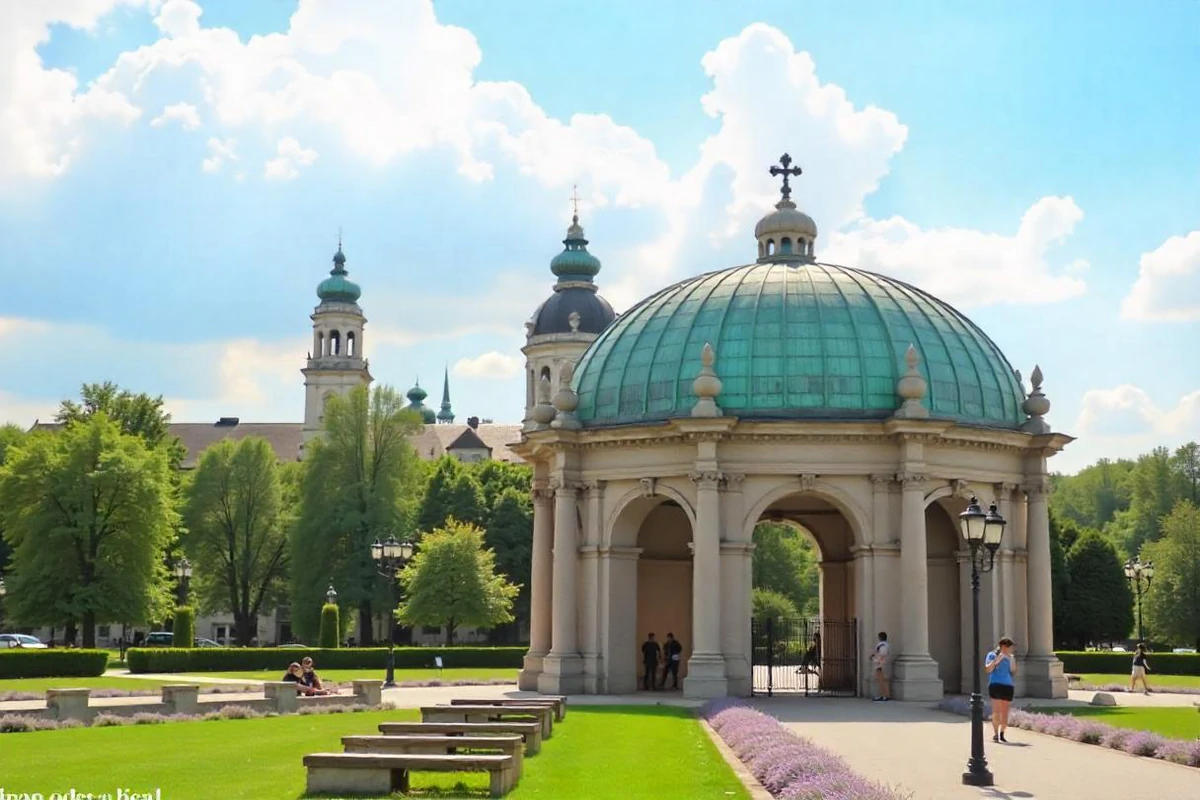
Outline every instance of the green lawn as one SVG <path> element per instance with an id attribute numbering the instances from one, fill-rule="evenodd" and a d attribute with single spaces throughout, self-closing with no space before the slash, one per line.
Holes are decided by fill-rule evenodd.
<path id="1" fill-rule="evenodd" d="M 1130 706 L 1100 707 L 1083 707 L 1030 709 L 1044 713 L 1068 713 L 1080 717 L 1087 717 L 1113 726 L 1154 732 L 1166 737 L 1186 740 L 1200 737 L 1200 715 L 1195 707 L 1134 707 Z"/>
<path id="2" fill-rule="evenodd" d="M 161 788 L 161 796 L 173 800 L 204 800 L 215 797 L 245 800 L 276 800 L 301 797 L 306 776 L 300 760 L 306 752 L 339 751 L 341 735 L 375 733 L 380 721 L 416 719 L 415 710 L 388 711 L 68 730 L 1 735 L 0 770 L 6 792 L 114 792 L 117 787 L 146 792 Z M 654 706 L 631 707 L 572 707 L 537 756 L 527 761 L 522 781 L 510 796 L 515 800 L 585 798 L 592 800 L 660 800 L 664 798 L 749 798 L 698 724 L 686 710 Z M 413 786 L 425 797 L 486 797 L 486 775 L 445 776 L 426 774 L 414 776 Z"/>
<path id="3" fill-rule="evenodd" d="M 33 678 L 0 680 L 0 693 L 11 691 L 44 693 L 49 688 L 71 688 L 114 689 L 129 691 L 158 691 L 163 684 L 169 682 L 179 683 L 179 680 L 165 681 L 146 679 L 101 676 L 97 677 Z M 258 689 L 253 687 L 249 690 Z"/>
<path id="4" fill-rule="evenodd" d="M 1173 687 L 1200 688 L 1200 676 L 1158 675 L 1154 673 L 1149 673 L 1147 678 L 1152 690 L 1159 687 L 1166 689 Z M 1079 674 L 1082 681 L 1096 686 L 1112 684 L 1128 686 L 1130 678 L 1129 674 Z M 1141 687 L 1139 682 L 1139 692 Z"/>
<path id="5" fill-rule="evenodd" d="M 509 679 L 516 684 L 518 669 L 486 668 L 449 668 L 442 670 L 417 668 L 419 669 L 395 669 L 395 678 L 397 682 L 412 680 L 441 680 L 447 682 L 460 679 Z M 317 670 L 322 679 L 337 682 L 348 682 L 355 679 L 382 679 L 386 676 L 384 670 L 364 670 L 322 669 L 317 663 Z M 265 671 L 190 673 L 183 673 L 179 676 L 182 680 L 191 675 L 205 677 L 243 679 L 251 679 L 261 681 L 279 681 L 283 674 L 282 670 Z"/>

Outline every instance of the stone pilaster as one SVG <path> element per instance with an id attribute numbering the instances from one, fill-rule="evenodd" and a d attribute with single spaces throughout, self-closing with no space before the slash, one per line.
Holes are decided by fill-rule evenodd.
<path id="1" fill-rule="evenodd" d="M 603 660 L 600 649 L 599 604 L 600 569 L 599 546 L 602 534 L 601 508 L 605 482 L 595 481 L 585 484 L 585 546 L 579 549 L 581 573 L 581 616 L 580 645 L 583 661 L 584 693 L 598 693 L 602 684 Z"/>
<path id="2" fill-rule="evenodd" d="M 553 582 L 552 591 L 551 649 L 543 659 L 542 672 L 538 679 L 538 692 L 554 694 L 579 694 L 583 689 L 582 660 L 579 651 L 577 616 L 578 531 L 577 484 L 560 478 L 551 478 L 550 488 L 554 490 Z"/>
<path id="3" fill-rule="evenodd" d="M 1025 694 L 1035 697 L 1063 698 L 1067 696 L 1067 684 L 1062 664 L 1055 655 L 1053 649 L 1052 597 L 1048 497 L 1049 486 L 1046 479 L 1040 476 L 1028 481 L 1024 487 L 1028 497 L 1028 596 L 1029 650 L 1023 666 Z"/>
<path id="4" fill-rule="evenodd" d="M 728 693 L 733 696 L 750 696 L 752 687 L 750 658 L 751 642 L 749 621 L 752 615 L 751 599 L 752 585 L 752 555 L 755 544 L 748 542 L 721 542 L 720 547 L 721 570 L 722 621 L 721 634 Z"/>
<path id="5" fill-rule="evenodd" d="M 902 700 L 937 700 L 943 696 L 943 686 L 938 674 L 938 665 L 929 654 L 928 613 L 928 572 L 924 498 L 927 476 L 914 470 L 906 470 L 896 477 L 902 486 L 901 521 L 901 639 L 899 643 L 899 654 L 894 660 L 892 689 L 895 697 Z"/>
<path id="6" fill-rule="evenodd" d="M 724 655 L 721 648 L 720 540 L 721 506 L 719 489 L 721 474 L 715 470 L 700 470 L 690 474 L 696 488 L 696 522 L 693 534 L 693 650 L 688 663 L 688 673 L 683 683 L 684 696 L 692 698 L 722 697 L 727 694 Z"/>
<path id="7" fill-rule="evenodd" d="M 534 511 L 531 562 L 530 611 L 530 648 L 524 660 L 518 683 L 521 691 L 535 691 L 545 655 L 549 652 L 551 641 L 551 607 L 553 576 L 552 547 L 553 533 L 553 491 L 547 487 L 535 485 L 532 491 Z"/>

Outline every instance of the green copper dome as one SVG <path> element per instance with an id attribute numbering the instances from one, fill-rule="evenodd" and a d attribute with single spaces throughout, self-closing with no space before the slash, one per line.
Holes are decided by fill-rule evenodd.
<path id="1" fill-rule="evenodd" d="M 423 402 L 429 394 L 420 386 L 418 381 L 406 394 L 410 404 L 404 408 L 417 412 L 421 417 L 424 424 L 432 424 L 436 422 L 435 412 L 432 408 L 425 406 Z"/>
<path id="2" fill-rule="evenodd" d="M 1006 357 L 982 331 L 951 306 L 903 282 L 868 272 L 834 265 L 790 262 L 756 263 L 690 278 L 651 296 L 616 319 L 581 357 L 573 383 L 579 396 L 578 417 L 586 427 L 652 422 L 688 416 L 697 399 L 691 388 L 701 366 L 700 353 L 706 341 L 716 349 L 715 369 L 724 386 L 716 401 L 726 415 L 754 419 L 868 420 L 889 418 L 901 404 L 896 384 L 905 371 L 905 352 L 911 342 L 920 355 L 919 370 L 929 385 L 923 401 L 931 416 L 969 424 L 1016 429 L 1024 422 L 1022 389 Z"/>
<path id="3" fill-rule="evenodd" d="M 334 268 L 330 271 L 330 276 L 321 282 L 317 288 L 317 296 L 322 301 L 356 303 L 362 294 L 359 286 L 347 278 L 348 273 L 345 267 L 346 260 L 339 243 L 339 247 L 333 258 Z"/>
<path id="4" fill-rule="evenodd" d="M 550 265 L 552 273 L 558 276 L 560 282 L 567 281 L 578 281 L 591 282 L 601 268 L 601 262 L 597 257 L 589 253 L 586 248 L 588 242 L 576 214 L 573 218 L 572 225 L 568 228 L 567 237 L 563 240 L 564 250 L 552 259 Z"/>

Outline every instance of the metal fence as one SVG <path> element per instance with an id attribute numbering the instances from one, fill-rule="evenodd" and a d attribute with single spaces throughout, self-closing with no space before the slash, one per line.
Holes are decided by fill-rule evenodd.
<path id="1" fill-rule="evenodd" d="M 804 618 L 773 618 L 751 619 L 752 645 L 752 694 L 772 696 L 776 693 L 801 694 L 805 696 L 825 696 L 856 697 L 858 692 L 858 636 L 856 620 L 832 621 Z"/>

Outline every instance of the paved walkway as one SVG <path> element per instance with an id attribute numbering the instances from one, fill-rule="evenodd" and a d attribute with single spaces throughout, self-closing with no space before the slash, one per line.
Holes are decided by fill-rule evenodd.
<path id="1" fill-rule="evenodd" d="M 108 670 L 104 673 L 105 678 L 140 679 L 171 683 L 226 684 L 249 686 L 263 683 L 263 680 L 243 678 L 224 678 L 207 676 L 187 675 L 176 673 L 132 673 L 126 669 Z"/>
<path id="2" fill-rule="evenodd" d="M 798 733 L 841 755 L 858 773 L 911 791 L 915 800 L 967 800 L 971 798 L 1037 798 L 1043 800 L 1141 800 L 1145 798 L 1200 798 L 1200 770 L 1016 729 L 1010 730 L 1008 745 L 993 745 L 987 728 L 986 756 L 997 785 L 986 790 L 960 785 L 970 751 L 970 720 L 917 703 L 875 703 L 865 700 L 775 697 L 755 699 L 754 704 Z"/>
<path id="3" fill-rule="evenodd" d="M 1139 693 L 1117 692 L 1103 692 L 1113 697 L 1117 705 L 1124 706 L 1151 707 L 1169 707 L 1192 706 L 1200 703 L 1200 695 L 1164 692 L 1155 692 L 1148 695 Z M 1065 707 L 1089 705 L 1095 695 L 1102 692 L 1090 690 L 1071 690 L 1067 699 L 1052 700 L 1048 699 L 1020 698 L 1014 703 L 1015 707 L 1032 706 L 1038 708 Z"/>

